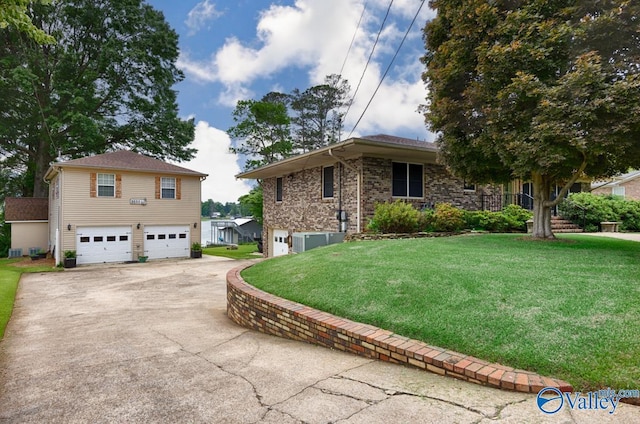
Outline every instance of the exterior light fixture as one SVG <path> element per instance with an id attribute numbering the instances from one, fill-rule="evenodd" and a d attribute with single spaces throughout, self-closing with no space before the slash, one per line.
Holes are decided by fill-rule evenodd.
<path id="1" fill-rule="evenodd" d="M 197 228 L 197 222 L 193 222 L 195 223 L 193 225 L 194 229 Z"/>
<path id="2" fill-rule="evenodd" d="M 67 227 L 68 231 L 71 231 L 72 226 L 70 225 L 72 224 L 68 224 Z"/>
<path id="3" fill-rule="evenodd" d="M 140 229 L 141 225 L 139 222 L 136 226 L 137 229 Z"/>

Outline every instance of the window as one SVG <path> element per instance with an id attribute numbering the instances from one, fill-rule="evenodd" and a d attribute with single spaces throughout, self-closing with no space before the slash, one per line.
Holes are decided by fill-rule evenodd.
<path id="1" fill-rule="evenodd" d="M 103 242 L 103 236 L 94 236 L 93 241 L 96 242 Z"/>
<path id="2" fill-rule="evenodd" d="M 283 196 L 283 179 L 282 177 L 278 177 L 277 179 L 276 177 L 276 202 L 282 202 Z"/>
<path id="3" fill-rule="evenodd" d="M 97 176 L 97 193 L 98 197 L 115 197 L 115 174 L 102 174 L 98 173 Z"/>
<path id="4" fill-rule="evenodd" d="M 179 238 L 182 239 L 186 239 L 186 235 L 185 233 L 181 233 L 180 235 L 179 233 Z"/>
<path id="5" fill-rule="evenodd" d="M 322 179 L 322 198 L 334 198 L 334 166 L 328 166 L 323 168 Z"/>
<path id="6" fill-rule="evenodd" d="M 615 186 L 613 187 L 612 188 L 612 195 L 618 196 L 625 197 L 625 187 L 623 186 Z"/>
<path id="7" fill-rule="evenodd" d="M 119 237 L 119 241 L 128 241 L 128 236 L 126 235 L 120 235 Z"/>
<path id="8" fill-rule="evenodd" d="M 422 198 L 424 185 L 423 180 L 423 165 L 406 163 L 392 162 L 392 197 L 399 197 Z"/>
<path id="9" fill-rule="evenodd" d="M 82 243 L 86 243 L 90 242 L 90 237 L 86 236 L 82 236 L 81 238 L 80 236 L 80 242 Z"/>
<path id="10" fill-rule="evenodd" d="M 161 177 L 161 198 L 166 199 L 176 199 L 176 179 L 169 177 Z"/>
<path id="11" fill-rule="evenodd" d="M 466 192 L 475 192 L 476 190 L 476 184 L 470 183 L 466 181 L 464 181 L 463 186 L 463 190 Z"/>
<path id="12" fill-rule="evenodd" d="M 155 235 L 153 234 L 147 234 L 146 239 L 149 240 L 153 240 L 155 239 Z"/>
<path id="13" fill-rule="evenodd" d="M 115 242 L 116 240 L 116 236 L 107 236 L 107 242 Z"/>
<path id="14" fill-rule="evenodd" d="M 166 235 L 164 234 L 159 234 L 158 236 L 158 240 L 164 240 L 166 239 Z"/>
<path id="15" fill-rule="evenodd" d="M 170 239 L 175 239 L 177 238 L 177 234 L 169 234 L 168 237 Z"/>

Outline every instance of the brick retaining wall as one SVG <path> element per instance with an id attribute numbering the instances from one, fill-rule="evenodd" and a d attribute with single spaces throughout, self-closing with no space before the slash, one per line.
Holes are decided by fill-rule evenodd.
<path id="1" fill-rule="evenodd" d="M 522 392 L 536 393 L 545 387 L 554 387 L 566 392 L 574 390 L 570 384 L 561 380 L 540 376 L 534 373 L 484 361 L 471 356 L 429 345 L 425 343 L 407 338 L 373 326 L 344 319 L 264 292 L 246 283 L 239 274 L 247 266 L 242 266 L 233 269 L 227 273 L 227 308 L 228 316 L 239 325 L 265 333 L 290 339 L 302 341 L 389 362 L 407 365 L 440 374 L 483 385 Z"/>

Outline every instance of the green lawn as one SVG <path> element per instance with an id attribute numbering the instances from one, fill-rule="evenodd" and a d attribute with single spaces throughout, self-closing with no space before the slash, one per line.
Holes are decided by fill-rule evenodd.
<path id="1" fill-rule="evenodd" d="M 234 259 L 253 259 L 261 257 L 261 254 L 257 254 L 258 250 L 257 247 L 257 243 L 251 243 L 249 244 L 239 244 L 237 250 L 231 250 L 224 246 L 219 246 L 213 247 L 203 248 L 203 253 L 208 255 L 219 256 Z"/>
<path id="2" fill-rule="evenodd" d="M 241 273 L 248 282 L 268 292 L 353 320 L 372 324 L 433 345 L 569 381 L 578 389 L 613 388 L 636 389 L 640 379 L 640 243 L 606 238 L 572 235 L 553 242 L 532 241 L 520 235 L 491 234 L 438 238 L 345 243 L 312 250 L 303 254 L 281 257 L 257 264 Z"/>
<path id="3" fill-rule="evenodd" d="M 38 261 L 34 262 L 34 266 L 24 267 L 18 267 L 11 265 L 23 259 L 0 259 L 0 340 L 4 334 L 5 329 L 12 313 L 18 282 L 22 273 L 27 272 L 37 272 L 50 271 L 55 270 L 49 266 L 44 266 L 38 265 Z"/>

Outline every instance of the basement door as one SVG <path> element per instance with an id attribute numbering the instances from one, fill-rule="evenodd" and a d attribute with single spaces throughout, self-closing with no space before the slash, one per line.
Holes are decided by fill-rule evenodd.
<path id="1" fill-rule="evenodd" d="M 280 230 L 274 229 L 272 238 L 273 242 L 273 256 L 281 256 L 289 254 L 288 235 L 288 230 Z"/>

